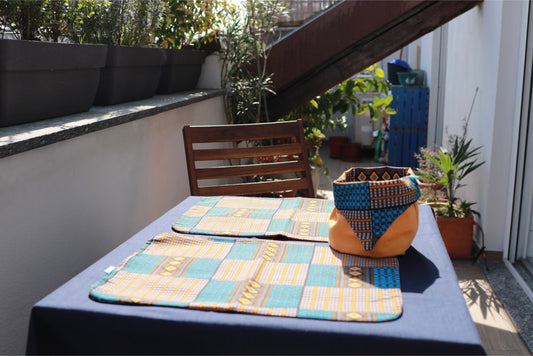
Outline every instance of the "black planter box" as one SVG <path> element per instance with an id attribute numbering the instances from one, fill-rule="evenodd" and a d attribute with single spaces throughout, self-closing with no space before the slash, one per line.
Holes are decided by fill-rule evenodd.
<path id="1" fill-rule="evenodd" d="M 186 49 L 166 49 L 166 61 L 162 68 L 157 93 L 166 94 L 195 89 L 201 72 L 202 65 L 206 56 L 207 52 L 202 50 Z"/>
<path id="2" fill-rule="evenodd" d="M 100 82 L 94 104 L 97 105 L 111 105 L 148 98 L 155 95 L 159 80 L 162 65 L 165 61 L 165 55 L 164 50 L 157 48 L 135 47 L 130 47 L 109 45 L 108 48 L 106 65 L 101 72 Z"/>
<path id="3" fill-rule="evenodd" d="M 100 68 L 104 66 L 107 48 L 103 45 L 89 45 L 13 40 L 0 39 L 0 126 L 4 127 L 87 111 L 92 105 L 98 85 L 100 73 Z"/>

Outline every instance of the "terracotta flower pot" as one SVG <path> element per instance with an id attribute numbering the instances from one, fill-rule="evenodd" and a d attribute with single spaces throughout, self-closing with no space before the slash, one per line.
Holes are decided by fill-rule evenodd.
<path id="1" fill-rule="evenodd" d="M 361 144 L 357 143 L 347 143 L 342 145 L 342 161 L 349 162 L 358 162 L 361 158 Z"/>
<path id="2" fill-rule="evenodd" d="M 471 215 L 465 218 L 447 217 L 437 216 L 436 218 L 439 229 L 449 255 L 453 259 L 467 259 L 472 257 L 473 237 L 473 216 Z"/>
<path id="3" fill-rule="evenodd" d="M 350 139 L 346 136 L 332 136 L 329 138 L 330 152 L 330 158 L 340 158 L 342 157 L 342 153 L 343 145 L 344 144 L 348 143 Z"/>

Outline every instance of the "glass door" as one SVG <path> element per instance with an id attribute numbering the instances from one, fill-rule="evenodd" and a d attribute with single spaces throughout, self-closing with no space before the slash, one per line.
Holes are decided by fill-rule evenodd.
<path id="1" fill-rule="evenodd" d="M 523 92 L 517 156 L 517 168 L 514 189 L 514 200 L 510 241 L 508 259 L 527 285 L 533 291 L 533 7 L 530 7 L 529 15 L 525 65 L 524 72 Z"/>

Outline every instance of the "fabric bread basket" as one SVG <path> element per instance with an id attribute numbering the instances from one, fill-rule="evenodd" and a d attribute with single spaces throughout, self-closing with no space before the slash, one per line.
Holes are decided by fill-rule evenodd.
<path id="1" fill-rule="evenodd" d="M 332 248 L 340 252 L 369 257 L 389 257 L 404 254 L 409 247 L 418 229 L 418 205 L 417 201 L 420 196 L 420 192 L 417 181 L 410 168 L 385 166 L 383 167 L 359 168 L 354 167 L 347 170 L 333 183 L 333 190 L 335 206 L 330 216 L 329 223 L 329 243 Z"/>

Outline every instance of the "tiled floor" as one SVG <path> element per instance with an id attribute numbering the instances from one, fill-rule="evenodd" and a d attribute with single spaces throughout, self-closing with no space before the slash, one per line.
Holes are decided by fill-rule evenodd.
<path id="1" fill-rule="evenodd" d="M 484 348 L 488 355 L 530 355 L 529 351 L 525 344 L 522 340 L 512 319 L 487 280 L 480 266 L 469 261 L 461 260 L 454 260 L 453 263 L 458 278 L 459 284 L 473 320 L 476 326 Z"/>
<path id="2" fill-rule="evenodd" d="M 489 283 L 479 264 L 474 264 L 470 261 L 462 260 L 455 260 L 453 262 L 460 286 L 473 320 L 478 330 L 485 351 L 490 355 L 532 355 L 521 338 L 513 321 Z M 329 158 L 329 150 L 327 144 L 321 151 L 321 155 L 330 173 L 326 176 L 322 175 L 320 181 L 318 195 L 324 198 L 333 199 L 333 195 L 331 190 L 333 180 L 339 177 L 342 172 L 353 166 L 365 167 L 383 165 L 373 161 L 371 157 L 363 157 L 361 161 L 353 163 Z"/>

